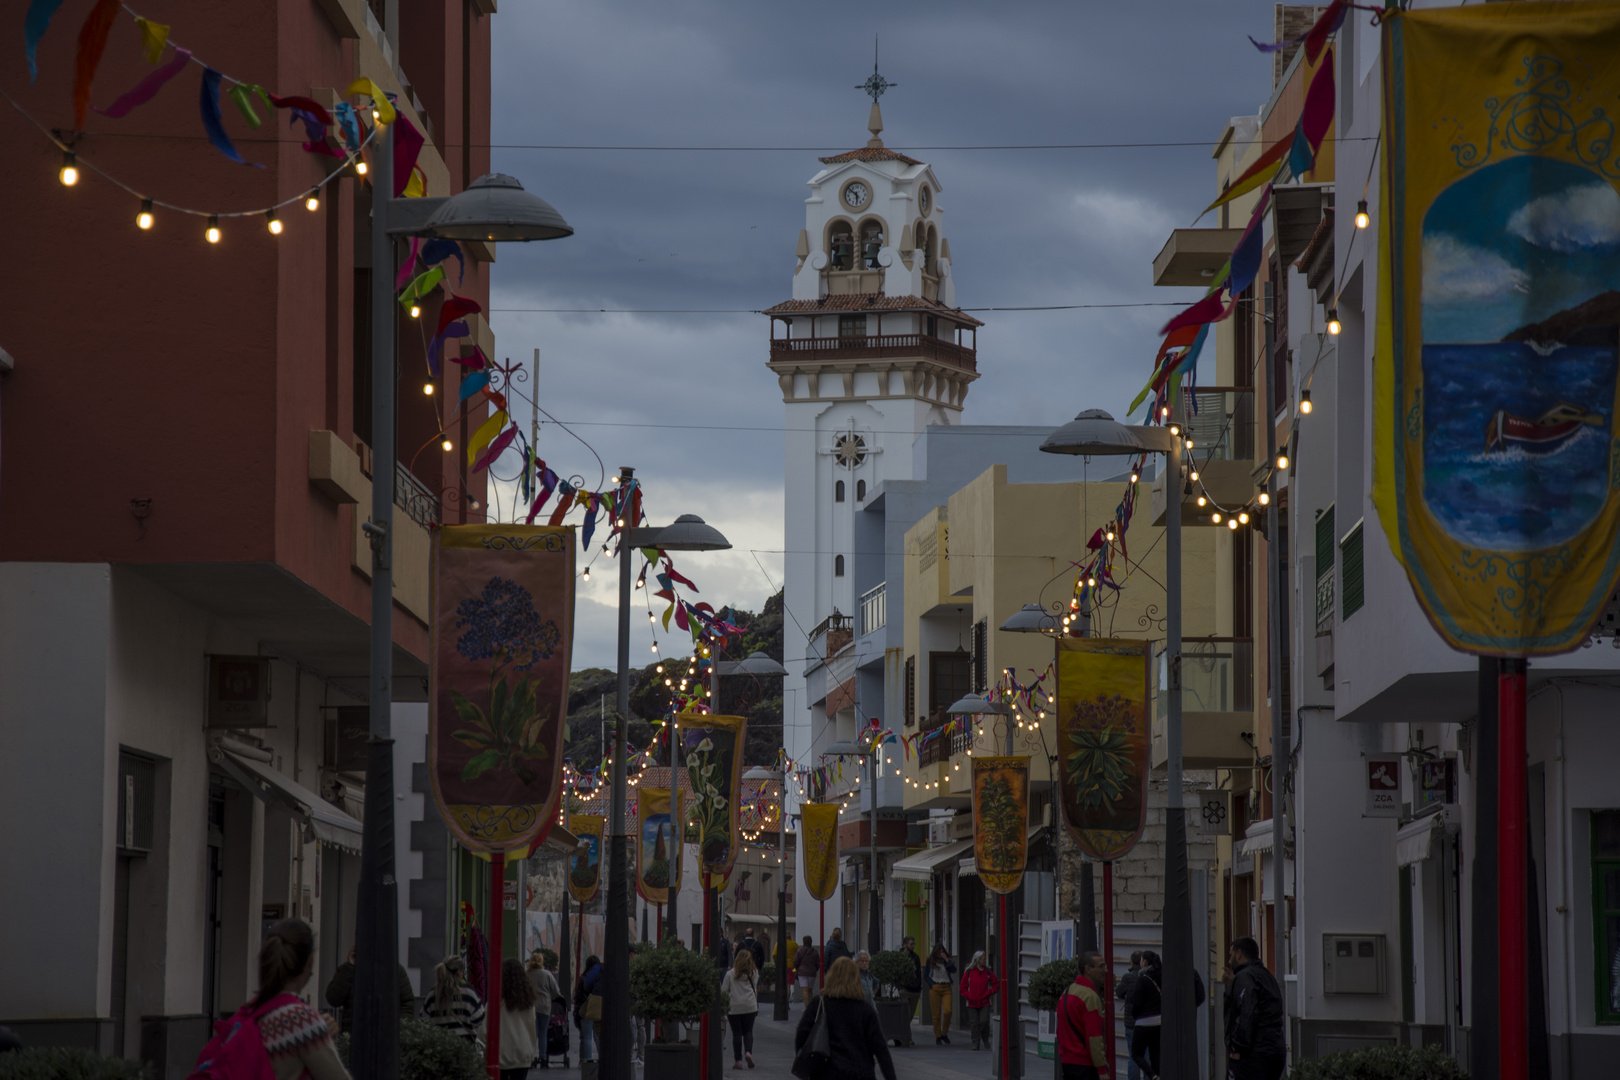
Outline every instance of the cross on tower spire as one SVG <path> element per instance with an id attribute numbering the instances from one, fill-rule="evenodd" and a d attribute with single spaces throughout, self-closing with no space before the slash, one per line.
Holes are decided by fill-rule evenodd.
<path id="1" fill-rule="evenodd" d="M 874 72 L 862 83 L 854 88 L 863 90 L 873 101 L 869 118 L 869 130 L 873 136 L 868 143 L 868 148 L 882 148 L 880 134 L 883 128 L 879 100 L 886 90 L 898 85 L 887 80 L 879 73 L 878 62 L 878 37 L 874 36 Z"/>

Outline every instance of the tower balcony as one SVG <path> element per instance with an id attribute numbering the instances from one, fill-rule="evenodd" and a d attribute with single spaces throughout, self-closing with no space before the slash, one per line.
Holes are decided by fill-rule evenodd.
<path id="1" fill-rule="evenodd" d="M 897 359 L 920 359 L 948 365 L 966 372 L 976 373 L 976 350 L 941 338 L 919 333 L 812 338 L 775 338 L 771 340 L 770 363 L 814 361 L 863 361 Z"/>

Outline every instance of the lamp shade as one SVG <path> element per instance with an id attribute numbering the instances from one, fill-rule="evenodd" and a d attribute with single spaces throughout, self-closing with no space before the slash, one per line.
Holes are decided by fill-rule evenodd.
<path id="1" fill-rule="evenodd" d="M 864 752 L 852 742 L 848 740 L 838 740 L 827 747 L 823 752 L 823 756 L 859 756 Z"/>
<path id="2" fill-rule="evenodd" d="M 723 662 L 720 666 L 722 674 L 734 674 L 764 677 L 777 676 L 785 676 L 788 672 L 782 665 L 762 652 L 756 650 L 743 660 L 727 664 Z"/>
<path id="3" fill-rule="evenodd" d="M 948 708 L 947 713 L 951 715 L 978 715 L 985 714 L 1008 715 L 1012 714 L 1012 709 L 1004 703 L 990 701 L 984 696 L 968 694 Z"/>
<path id="4" fill-rule="evenodd" d="M 1056 633 L 1060 627 L 1060 617 L 1044 608 L 1041 604 L 1033 603 L 1025 605 L 1005 621 L 1000 628 L 1002 631 L 1028 633 Z"/>
<path id="5" fill-rule="evenodd" d="M 1042 452 L 1092 456 L 1133 455 L 1147 452 L 1176 453 L 1176 437 L 1166 428 L 1120 424 L 1106 411 L 1099 409 L 1082 411 L 1074 420 L 1055 430 L 1039 447 Z"/>
<path id="6" fill-rule="evenodd" d="M 708 525 L 697 515 L 685 514 L 677 518 L 675 522 L 658 531 L 652 546 L 666 550 L 688 551 L 729 549 L 733 546 L 719 531 Z"/>
<path id="7" fill-rule="evenodd" d="M 426 223 L 422 233 L 440 239 L 506 242 L 549 240 L 573 235 L 574 230 L 548 202 L 524 190 L 516 178 L 493 172 L 476 179 L 463 191 L 448 198 Z"/>
<path id="8" fill-rule="evenodd" d="M 752 767 L 742 774 L 741 779 L 747 781 L 779 781 L 783 779 L 783 774 L 778 771 L 762 767 Z"/>

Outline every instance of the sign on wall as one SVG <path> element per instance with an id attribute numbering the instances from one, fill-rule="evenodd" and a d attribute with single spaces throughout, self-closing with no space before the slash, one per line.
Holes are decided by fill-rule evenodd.
<path id="1" fill-rule="evenodd" d="M 1395 755 L 1365 757 L 1366 797 L 1364 816 L 1375 817 L 1399 817 L 1401 808 L 1401 787 L 1400 782 L 1401 758 Z"/>

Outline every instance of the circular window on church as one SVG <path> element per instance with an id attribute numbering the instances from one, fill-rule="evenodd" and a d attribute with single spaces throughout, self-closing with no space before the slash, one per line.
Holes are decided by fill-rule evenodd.
<path id="1" fill-rule="evenodd" d="M 838 463 L 847 468 L 854 468 L 862 463 L 866 455 L 866 446 L 862 437 L 853 433 L 846 433 L 837 438 L 834 448 L 834 454 Z"/>

